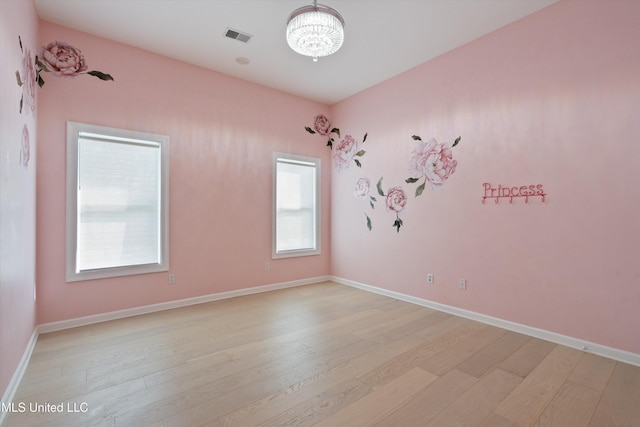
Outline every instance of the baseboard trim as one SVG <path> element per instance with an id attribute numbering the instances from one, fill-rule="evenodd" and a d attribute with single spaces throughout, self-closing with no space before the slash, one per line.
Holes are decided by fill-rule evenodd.
<path id="1" fill-rule="evenodd" d="M 331 276 L 330 280 L 342 284 L 407 302 L 444 312 L 523 334 L 587 352 L 636 366 L 640 366 L 640 355 L 630 352 L 594 343 L 568 336 L 518 323 L 447 305 L 404 294 L 338 277 Z"/>
<path id="2" fill-rule="evenodd" d="M 209 302 L 294 287 L 330 281 L 433 309 L 545 340 L 636 366 L 640 366 L 640 354 L 621 350 L 521 324 L 455 307 L 392 291 L 334 276 L 320 276 L 309 278 L 201 296 L 94 315 L 61 321 L 42 324 L 35 327 L 27 346 L 1 401 L 5 403 L 11 402 L 23 377 L 40 334 L 129 317 Z M 2 425 L 7 412 L 0 411 L 0 426 Z"/>
<path id="3" fill-rule="evenodd" d="M 21 359 L 14 373 L 12 378 L 5 391 L 0 402 L 6 403 L 12 402 L 16 392 L 26 370 L 37 341 L 38 335 L 38 328 L 35 327 L 25 349 Z M 0 410 L 0 426 L 3 424 L 5 417 L 8 412 Z"/>
<path id="4" fill-rule="evenodd" d="M 329 276 L 319 276 L 310 278 L 278 283 L 212 294 L 144 306 L 76 318 L 72 319 L 41 324 L 37 328 L 39 334 L 63 330 L 113 320 L 177 308 L 220 300 L 260 293 L 322 282 L 331 280 Z"/>

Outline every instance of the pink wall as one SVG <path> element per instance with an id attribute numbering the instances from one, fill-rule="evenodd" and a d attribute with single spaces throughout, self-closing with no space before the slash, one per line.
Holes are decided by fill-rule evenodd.
<path id="1" fill-rule="evenodd" d="M 31 110 L 26 102 L 21 113 L 20 104 L 23 90 L 17 83 L 16 70 L 24 79 L 23 58 L 18 37 L 22 37 L 23 49 L 29 49 L 33 56 L 38 45 L 38 23 L 33 3 L 20 0 L 2 0 L 0 4 L 0 132 L 0 351 L 0 398 L 4 395 L 23 354 L 35 327 L 35 232 L 36 132 L 36 110 Z M 28 134 L 29 156 L 23 145 L 23 133 L 25 126 Z"/>
<path id="2" fill-rule="evenodd" d="M 40 136 L 38 175 L 38 257 L 37 266 L 39 291 L 38 322 L 44 323 L 185 298 L 330 274 L 330 174 L 329 152 L 322 141 L 314 140 L 304 129 L 318 113 L 328 110 L 326 106 L 144 51 L 41 21 L 40 41 L 44 44 L 54 40 L 65 41 L 81 49 L 90 68 L 112 74 L 116 82 L 104 82 L 89 76 L 66 80 L 48 76 L 40 98 L 39 132 Z M 170 271 L 176 274 L 176 285 L 168 285 L 167 274 L 151 274 L 65 284 L 65 168 L 66 120 L 170 135 Z M 323 158 L 323 179 L 323 255 L 271 261 L 272 151 L 279 151 Z M 271 263 L 270 271 L 265 271 L 265 262 Z"/>
<path id="3" fill-rule="evenodd" d="M 332 113 L 341 128 L 369 134 L 362 169 L 353 168 L 340 174 L 334 170 L 332 184 L 332 275 L 640 354 L 640 264 L 640 186 L 640 156 L 638 108 L 640 104 L 640 25 L 640 1 L 563 1 L 352 97 L 332 107 Z M 439 192 L 427 187 L 422 197 L 412 196 L 417 184 L 406 184 L 413 134 L 449 143 L 462 135 L 461 144 L 452 150 L 459 167 Z M 374 210 L 353 195 L 355 180 L 362 175 L 370 178 L 373 186 L 382 175 L 384 190 L 399 184 L 411 194 L 402 216 L 404 224 L 399 233 L 392 227 L 395 217 L 380 200 Z M 481 203 L 484 182 L 513 186 L 541 184 L 548 194 L 546 202 L 521 200 Z M 456 285 L 458 278 L 467 278 L 468 291 L 459 291 Z M 366 230 L 364 212 L 372 218 L 373 231 Z M 426 274 L 435 273 L 435 285 L 426 285 Z"/>

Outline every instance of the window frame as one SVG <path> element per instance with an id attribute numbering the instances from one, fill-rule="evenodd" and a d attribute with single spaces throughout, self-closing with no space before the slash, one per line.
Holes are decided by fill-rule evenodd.
<path id="1" fill-rule="evenodd" d="M 272 177 L 272 191 L 273 195 L 272 204 L 272 259 L 277 259 L 317 255 L 321 255 L 321 159 L 313 157 L 292 154 L 279 152 L 273 152 Z M 284 159 L 288 163 L 304 163 L 313 164 L 314 168 L 315 190 L 314 205 L 313 209 L 314 213 L 314 233 L 315 247 L 308 249 L 298 249 L 279 251 L 277 249 L 277 202 L 278 198 L 277 189 L 277 167 L 280 159 Z"/>
<path id="2" fill-rule="evenodd" d="M 67 121 L 67 140 L 66 237 L 66 282 L 72 282 L 108 278 L 169 271 L 169 136 L 89 124 Z M 78 142 L 82 133 L 104 136 L 104 141 L 123 139 L 140 141 L 157 144 L 160 150 L 160 200 L 159 205 L 160 215 L 159 228 L 160 238 L 159 263 L 111 267 L 76 271 L 76 255 L 78 243 L 77 223 L 78 219 L 78 168 L 79 162 L 78 151 Z"/>

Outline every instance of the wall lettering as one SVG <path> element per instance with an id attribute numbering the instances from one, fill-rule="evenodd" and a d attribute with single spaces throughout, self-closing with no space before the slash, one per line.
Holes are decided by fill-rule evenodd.
<path id="1" fill-rule="evenodd" d="M 500 198 L 509 198 L 509 203 L 513 203 L 514 198 L 522 197 L 525 199 L 525 203 L 528 203 L 530 197 L 540 197 L 542 202 L 544 202 L 546 194 L 544 191 L 542 184 L 537 184 L 517 186 L 507 186 L 499 185 L 495 187 L 490 183 L 483 183 L 483 192 L 482 203 L 484 204 L 487 199 L 494 199 L 496 204 L 498 203 Z"/>

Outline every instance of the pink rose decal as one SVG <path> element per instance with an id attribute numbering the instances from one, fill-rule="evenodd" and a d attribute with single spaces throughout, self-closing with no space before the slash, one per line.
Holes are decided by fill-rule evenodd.
<path id="1" fill-rule="evenodd" d="M 418 141 L 412 155 L 410 162 L 410 171 L 414 177 L 420 177 L 425 176 L 432 186 L 437 187 L 442 185 L 455 170 L 458 161 L 453 160 L 451 148 L 446 147 L 442 144 L 438 144 L 436 140 L 432 137 L 428 142 Z"/>
<path id="2" fill-rule="evenodd" d="M 400 213 L 405 208 L 407 200 L 406 194 L 402 188 L 398 186 L 389 189 L 386 196 L 386 205 L 388 210 L 396 213 Z"/>
<path id="3" fill-rule="evenodd" d="M 370 195 L 370 180 L 365 177 L 361 177 L 356 181 L 356 185 L 354 191 L 354 196 L 357 198 L 361 198 L 368 199 L 371 209 L 375 209 L 374 203 L 378 201 L 374 196 Z M 371 219 L 365 211 L 366 223 L 367 227 L 371 232 L 372 226 Z"/>
<path id="4" fill-rule="evenodd" d="M 358 150 L 358 142 L 350 135 L 346 135 L 338 144 L 334 153 L 334 165 L 340 170 L 344 170 L 349 167 L 351 162 L 355 157 Z"/>
<path id="5" fill-rule="evenodd" d="M 319 134 L 324 136 L 329 134 L 331 129 L 331 124 L 328 118 L 322 114 L 318 115 L 314 118 L 314 130 Z"/>
<path id="6" fill-rule="evenodd" d="M 329 119 L 324 114 L 319 114 L 314 117 L 313 127 L 305 126 L 305 130 L 311 134 L 319 134 L 328 137 L 326 147 L 327 145 L 331 150 L 335 141 L 334 134 L 339 138 L 341 137 L 339 128 L 333 127 Z M 358 166 L 361 167 L 361 162 L 357 159 L 353 159 Z M 361 157 L 366 152 L 362 151 L 360 153 L 353 156 Z M 367 134 L 365 133 L 362 143 L 366 142 Z M 354 139 L 348 134 L 345 138 L 349 138 Z M 343 140 L 341 144 L 345 141 Z M 348 159 L 347 163 L 349 163 Z"/>
<path id="7" fill-rule="evenodd" d="M 396 214 L 396 219 L 393 224 L 393 225 L 397 230 L 399 232 L 403 222 L 399 215 L 399 213 L 405 209 L 407 201 L 407 197 L 405 191 L 401 187 L 397 186 L 393 187 L 388 190 L 386 196 L 382 189 L 382 176 L 377 183 L 377 190 L 379 194 L 385 198 L 387 210 Z"/>
<path id="8" fill-rule="evenodd" d="M 81 74 L 87 74 L 97 77 L 102 80 L 114 80 L 111 75 L 95 70 L 91 71 L 87 71 L 88 67 L 81 50 L 67 43 L 56 41 L 40 48 L 38 57 L 36 56 L 36 64 L 39 68 L 36 74 L 36 80 L 41 88 L 45 83 L 41 75 L 42 72 L 48 72 L 57 77 L 74 78 Z"/>
<path id="9" fill-rule="evenodd" d="M 41 47 L 39 56 L 48 71 L 55 76 L 59 77 L 74 78 L 88 69 L 82 52 L 78 49 L 64 42 L 55 41 L 50 43 L 45 47 Z"/>
<path id="10" fill-rule="evenodd" d="M 22 94 L 19 106 L 19 113 L 22 113 L 23 108 L 24 108 L 33 112 L 35 109 L 35 95 L 36 73 L 30 50 L 22 45 L 22 42 L 20 36 L 18 38 L 20 47 L 23 54 L 22 63 L 22 74 L 20 71 L 16 71 L 17 84 L 22 88 Z"/>
<path id="11" fill-rule="evenodd" d="M 451 148 L 455 147 L 460 141 L 460 137 L 457 138 L 451 147 L 440 144 L 433 138 L 425 142 L 418 136 L 414 135 L 413 138 L 416 142 L 409 164 L 409 170 L 412 177 L 406 180 L 407 183 L 414 183 L 424 177 L 425 181 L 416 188 L 416 197 L 423 193 L 427 180 L 433 188 L 441 187 L 451 174 L 456 171 L 457 161 L 453 159 Z"/>
<path id="12" fill-rule="evenodd" d="M 22 87 L 23 91 L 22 97 L 25 108 L 33 112 L 35 109 L 35 96 L 36 74 L 33 61 L 29 49 L 25 47 L 23 54 L 23 83 Z"/>
<path id="13" fill-rule="evenodd" d="M 368 178 L 362 177 L 357 180 L 355 189 L 354 190 L 354 196 L 360 198 L 364 198 L 368 196 L 370 191 L 370 182 Z"/>
<path id="14" fill-rule="evenodd" d="M 345 170 L 350 166 L 352 161 L 359 167 L 361 167 L 361 163 L 358 158 L 363 156 L 367 151 L 359 149 L 361 144 L 350 135 L 345 135 L 344 139 L 340 141 L 334 153 L 333 160 L 334 165 L 341 171 Z M 366 142 L 367 134 L 364 134 L 363 143 Z"/>
<path id="15" fill-rule="evenodd" d="M 333 134 L 336 134 L 339 139 L 340 135 L 340 131 L 339 128 L 332 128 L 330 120 L 323 114 L 320 114 L 316 116 L 315 115 L 313 127 L 305 126 L 305 130 L 310 133 L 315 134 L 317 133 L 323 136 L 327 136 L 328 140 L 326 145 L 331 149 L 335 140 L 334 139 Z"/>
<path id="16" fill-rule="evenodd" d="M 26 124 L 24 124 L 23 129 L 22 137 L 22 141 L 20 153 L 20 162 L 23 167 L 27 168 L 29 163 L 30 157 L 30 137 L 28 128 Z"/>

